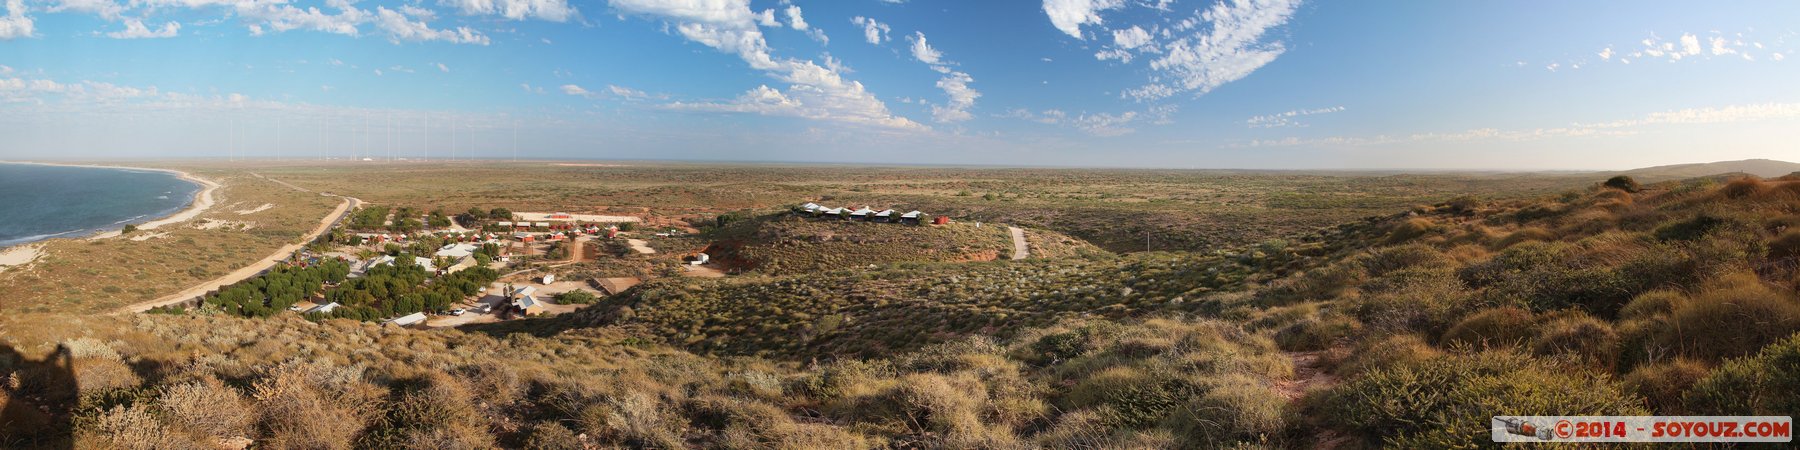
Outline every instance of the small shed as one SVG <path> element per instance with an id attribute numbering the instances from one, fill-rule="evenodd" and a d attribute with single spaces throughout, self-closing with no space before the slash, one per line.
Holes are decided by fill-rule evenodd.
<path id="1" fill-rule="evenodd" d="M 832 208 L 823 210 L 822 214 L 827 217 L 832 218 L 844 218 L 846 214 L 845 208 L 838 207 L 840 208 Z"/>
<path id="2" fill-rule="evenodd" d="M 797 211 L 809 214 L 813 214 L 825 208 L 820 205 L 813 203 L 809 202 L 802 205 L 797 208 Z"/>
<path id="3" fill-rule="evenodd" d="M 895 210 L 888 209 L 874 213 L 874 221 L 886 223 L 894 221 Z"/>
<path id="4" fill-rule="evenodd" d="M 863 207 L 850 213 L 850 218 L 854 220 L 868 220 L 874 213 L 874 211 L 867 207 Z"/>
<path id="5" fill-rule="evenodd" d="M 542 284 L 551 284 L 555 282 L 556 278 L 555 274 L 545 274 L 541 279 Z"/>
<path id="6" fill-rule="evenodd" d="M 425 321 L 428 317 L 422 312 L 416 312 L 389 320 L 387 323 L 403 327 L 421 323 Z"/>
<path id="7" fill-rule="evenodd" d="M 514 226 L 514 222 L 508 221 L 500 221 L 495 223 L 497 226 L 506 227 L 510 227 Z"/>
<path id="8" fill-rule="evenodd" d="M 914 210 L 900 215 L 899 222 L 906 224 L 919 224 L 924 213 L 920 211 Z"/>
<path id="9" fill-rule="evenodd" d="M 522 295 L 512 302 L 512 306 L 522 314 L 526 316 L 534 316 L 544 313 L 544 307 L 542 303 L 532 295 Z"/>

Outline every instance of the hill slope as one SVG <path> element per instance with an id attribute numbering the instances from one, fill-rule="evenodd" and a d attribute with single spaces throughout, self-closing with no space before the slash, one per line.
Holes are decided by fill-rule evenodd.
<path id="1" fill-rule="evenodd" d="M 1622 172 L 1617 174 L 1631 176 L 1642 181 L 1659 181 L 1703 177 L 1724 174 L 1739 173 L 1768 178 L 1780 177 L 1800 171 L 1800 163 L 1763 159 L 1748 159 L 1750 160 L 1727 161 L 1659 166 L 1635 169 Z"/>

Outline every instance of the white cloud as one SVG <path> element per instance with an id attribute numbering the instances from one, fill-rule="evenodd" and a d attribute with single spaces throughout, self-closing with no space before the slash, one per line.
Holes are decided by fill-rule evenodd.
<path id="1" fill-rule="evenodd" d="M 14 70 L 12 67 L 4 65 L 0 65 L 0 75 L 6 75 L 11 74 Z"/>
<path id="2" fill-rule="evenodd" d="M 673 22 L 677 33 L 689 40 L 737 56 L 753 68 L 790 85 L 783 92 L 763 85 L 728 102 L 673 103 L 666 106 L 672 109 L 745 112 L 836 121 L 901 129 L 925 129 L 922 125 L 889 112 L 885 104 L 867 91 L 861 83 L 844 79 L 840 73 L 808 60 L 775 57 L 757 26 L 758 14 L 751 11 L 747 0 L 611 0 L 612 7 L 624 13 L 650 16 Z"/>
<path id="3" fill-rule="evenodd" d="M 97 15 L 106 20 L 119 20 L 125 6 L 113 0 L 59 0 L 48 8 L 46 12 L 58 13 L 68 11 L 83 12 Z"/>
<path id="4" fill-rule="evenodd" d="M 378 6 L 376 10 L 376 26 L 387 32 L 391 40 L 397 43 L 401 41 L 430 41 L 439 40 L 455 43 L 488 45 L 490 41 L 488 37 L 465 26 L 452 29 L 433 29 L 425 22 L 412 20 L 402 13 Z"/>
<path id="5" fill-rule="evenodd" d="M 451 71 L 450 70 L 445 64 L 441 63 L 435 63 L 435 66 L 441 71 L 445 73 L 449 73 Z"/>
<path id="6" fill-rule="evenodd" d="M 1701 48 L 1697 36 L 1690 34 L 1683 34 L 1680 39 L 1681 45 L 1684 53 L 1688 55 L 1697 55 L 1701 53 Z"/>
<path id="7" fill-rule="evenodd" d="M 1031 121 L 1043 124 L 1073 127 L 1087 134 L 1098 136 L 1119 136 L 1133 133 L 1137 130 L 1128 125 L 1147 118 L 1157 123 L 1167 123 L 1168 116 L 1174 112 L 1171 108 L 1153 108 L 1145 112 L 1129 111 L 1117 114 L 1109 113 L 1086 113 L 1072 116 L 1068 113 L 1057 109 L 1050 109 L 1037 112 L 1021 109 L 1013 109 L 999 116 Z"/>
<path id="8" fill-rule="evenodd" d="M 1197 16 L 1198 21 L 1185 21 L 1178 29 L 1198 29 L 1201 22 L 1211 26 L 1194 34 L 1170 33 L 1173 39 L 1150 47 L 1164 54 L 1150 62 L 1150 68 L 1161 73 L 1144 86 L 1127 90 L 1125 96 L 1144 101 L 1164 98 L 1183 92 L 1207 93 L 1220 86 L 1243 78 L 1271 62 L 1285 51 L 1285 46 L 1279 41 L 1264 38 L 1270 30 L 1286 24 L 1298 7 L 1299 0 L 1228 0 L 1217 4 Z"/>
<path id="9" fill-rule="evenodd" d="M 34 20 L 30 17 L 25 15 L 26 9 L 22 0 L 6 0 L 5 4 L 7 11 L 6 16 L 0 16 L 0 40 L 7 40 L 24 37 L 30 37 L 34 35 Z"/>
<path id="10" fill-rule="evenodd" d="M 530 93 L 539 94 L 541 95 L 545 93 L 545 90 L 541 87 L 532 85 L 528 83 L 521 83 L 520 86 L 525 92 Z"/>
<path id="11" fill-rule="evenodd" d="M 788 5 L 785 10 L 785 14 L 789 21 L 790 27 L 795 30 L 804 31 L 809 29 L 809 26 L 803 17 L 801 8 L 795 5 Z"/>
<path id="12" fill-rule="evenodd" d="M 1727 40 L 1721 37 L 1714 37 L 1710 39 L 1710 50 L 1711 54 L 1717 56 L 1731 54 L 1736 54 L 1737 50 L 1730 48 Z"/>
<path id="13" fill-rule="evenodd" d="M 937 82 L 936 86 L 945 92 L 948 99 L 946 105 L 934 105 L 932 109 L 934 120 L 941 123 L 964 121 L 973 118 L 969 111 L 974 105 L 976 99 L 982 95 L 967 85 L 975 80 L 966 73 L 958 72 L 951 72 Z"/>
<path id="14" fill-rule="evenodd" d="M 1614 53 L 1611 47 L 1605 48 L 1597 54 L 1602 60 L 1610 60 Z"/>
<path id="15" fill-rule="evenodd" d="M 1124 6 L 1124 0 L 1043 0 L 1043 10 L 1055 27 L 1067 34 L 1078 39 L 1083 39 L 1080 27 L 1084 25 L 1098 25 L 1103 22 L 1098 12 Z"/>
<path id="16" fill-rule="evenodd" d="M 941 64 L 941 60 L 942 54 L 928 44 L 925 36 L 920 32 L 916 32 L 908 38 L 912 42 L 911 49 L 911 53 L 915 59 L 927 64 L 936 65 Z"/>
<path id="17" fill-rule="evenodd" d="M 171 38 L 177 36 L 181 25 L 175 21 L 168 22 L 155 31 L 151 30 L 138 19 L 128 19 L 124 21 L 125 29 L 106 33 L 106 36 L 116 39 L 163 38 Z"/>
<path id="18" fill-rule="evenodd" d="M 1346 109 L 1342 106 L 1324 108 L 1292 110 L 1275 114 L 1254 116 L 1246 120 L 1247 126 L 1254 128 L 1303 127 L 1307 125 L 1294 121 L 1296 117 L 1340 112 Z"/>
<path id="19" fill-rule="evenodd" d="M 595 98 L 597 94 L 574 84 L 565 84 L 560 87 L 561 92 L 567 95 L 589 98 Z"/>
<path id="20" fill-rule="evenodd" d="M 773 9 L 766 9 L 759 12 L 757 17 L 759 25 L 766 27 L 777 27 L 781 26 L 780 22 L 776 19 L 775 13 Z"/>
<path id="21" fill-rule="evenodd" d="M 1785 55 L 1782 53 L 1772 53 L 1770 56 L 1772 60 L 1777 61 L 1781 61 L 1785 59 Z"/>
<path id="22" fill-rule="evenodd" d="M 642 91 L 615 85 L 608 85 L 607 88 L 613 95 L 629 99 L 640 99 L 645 98 L 649 95 Z"/>
<path id="23" fill-rule="evenodd" d="M 856 16 L 850 21 L 854 24 L 862 27 L 864 32 L 865 40 L 871 44 L 879 45 L 890 38 L 886 37 L 890 30 L 889 26 L 878 21 L 861 16 Z"/>
<path id="24" fill-rule="evenodd" d="M 254 36 L 263 34 L 263 25 L 276 32 L 283 32 L 296 29 L 301 29 L 353 36 L 360 36 L 358 26 L 369 20 L 369 12 L 355 8 L 346 0 L 328 0 L 327 5 L 335 8 L 340 12 L 334 15 L 321 12 L 317 7 L 310 7 L 303 10 L 290 5 L 275 3 L 259 3 L 252 0 L 244 0 L 234 4 L 237 14 L 245 18 L 259 20 L 262 24 L 253 23 L 248 26 Z M 167 0 L 174 5 L 196 7 L 205 6 L 207 0 L 191 0 L 194 4 L 185 4 Z"/>
<path id="25" fill-rule="evenodd" d="M 564 22 L 580 16 L 579 11 L 564 0 L 440 0 L 440 4 L 452 5 L 466 15 L 497 15 L 512 20 L 521 20 L 532 18 L 555 22 Z"/>
<path id="26" fill-rule="evenodd" d="M 1117 30 L 1113 32 L 1114 42 L 1119 48 L 1127 50 L 1135 49 L 1151 43 L 1151 36 L 1147 31 L 1140 27 L 1135 25 L 1131 27 L 1123 30 Z"/>

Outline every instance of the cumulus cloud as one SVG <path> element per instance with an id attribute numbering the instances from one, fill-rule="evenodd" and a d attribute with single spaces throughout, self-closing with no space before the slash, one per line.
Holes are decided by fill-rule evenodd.
<path id="1" fill-rule="evenodd" d="M 925 36 L 920 32 L 916 32 L 908 38 L 912 42 L 911 49 L 911 53 L 916 60 L 927 64 L 936 65 L 941 64 L 942 53 L 933 48 L 929 45 Z"/>
<path id="2" fill-rule="evenodd" d="M 851 19 L 852 23 L 863 28 L 865 39 L 868 43 L 878 45 L 889 39 L 887 36 L 891 28 L 886 24 L 861 16 L 857 16 Z"/>
<path id="3" fill-rule="evenodd" d="M 565 0 L 440 0 L 440 4 L 452 6 L 458 9 L 465 15 L 496 15 L 512 20 L 522 20 L 530 18 L 555 22 L 563 22 L 579 17 L 579 12 Z"/>
<path id="4" fill-rule="evenodd" d="M 408 41 L 430 41 L 439 40 L 454 43 L 487 45 L 491 42 L 488 37 L 465 26 L 449 29 L 433 29 L 423 21 L 415 21 L 402 13 L 377 6 L 375 25 L 380 29 L 387 32 L 393 42 Z"/>
<path id="5" fill-rule="evenodd" d="M 88 13 L 96 15 L 107 20 L 119 20 L 125 8 L 121 3 L 113 0 L 59 0 L 50 6 L 46 11 L 54 13 L 69 11 Z"/>
<path id="6" fill-rule="evenodd" d="M 1151 37 L 1147 31 L 1141 27 L 1135 25 L 1129 28 L 1121 30 L 1115 30 L 1113 34 L 1115 45 L 1122 49 L 1129 50 L 1138 48 L 1151 43 Z"/>
<path id="7" fill-rule="evenodd" d="M 1078 39 L 1084 39 L 1080 28 L 1084 25 L 1096 25 L 1103 24 L 1099 12 L 1124 6 L 1124 0 L 1043 0 L 1043 10 L 1053 25 L 1058 29 L 1069 35 Z"/>
<path id="8" fill-rule="evenodd" d="M 124 22 L 126 29 L 105 33 L 108 37 L 116 39 L 165 38 L 171 38 L 177 36 L 181 25 L 175 21 L 168 22 L 156 30 L 151 30 L 138 19 L 129 19 Z"/>
<path id="9" fill-rule="evenodd" d="M 845 122 L 899 129 L 925 129 L 922 125 L 891 113 L 883 102 L 867 91 L 861 83 L 845 79 L 841 73 L 809 60 L 775 57 L 758 27 L 759 15 L 750 9 L 747 0 L 611 0 L 612 7 L 623 13 L 653 17 L 672 23 L 677 34 L 691 41 L 738 56 L 751 67 L 789 85 L 784 92 L 763 85 L 727 102 L 677 102 L 666 105 L 670 109 L 712 111 L 743 112 Z"/>
<path id="10" fill-rule="evenodd" d="M 1270 30 L 1285 25 L 1299 6 L 1299 0 L 1231 0 L 1220 2 L 1197 16 L 1198 22 L 1192 19 L 1176 26 L 1171 32 L 1172 39 L 1155 46 L 1147 45 L 1139 48 L 1151 48 L 1163 54 L 1150 62 L 1150 68 L 1162 75 L 1141 87 L 1127 90 L 1124 95 L 1141 101 L 1161 99 L 1185 92 L 1206 93 L 1220 86 L 1243 78 L 1273 61 L 1286 50 L 1283 42 L 1266 38 Z M 1191 33 L 1183 32 L 1190 29 L 1199 30 Z"/>
<path id="11" fill-rule="evenodd" d="M 1681 47 L 1684 54 L 1691 55 L 1697 55 L 1701 53 L 1701 48 L 1697 36 L 1690 34 L 1684 34 L 1680 37 Z"/>
<path id="12" fill-rule="evenodd" d="M 30 17 L 25 15 L 26 9 L 22 0 L 6 0 L 5 4 L 7 12 L 5 16 L 0 16 L 0 40 L 7 40 L 24 37 L 30 37 L 34 35 L 34 20 Z"/>
<path id="13" fill-rule="evenodd" d="M 450 72 L 450 70 L 445 64 L 441 63 L 435 63 L 435 65 L 441 72 L 448 73 Z"/>

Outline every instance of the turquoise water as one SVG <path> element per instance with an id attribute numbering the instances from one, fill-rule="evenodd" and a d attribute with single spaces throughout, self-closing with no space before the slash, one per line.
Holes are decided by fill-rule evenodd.
<path id="1" fill-rule="evenodd" d="M 115 230 L 126 224 L 141 223 L 172 214 L 187 207 L 200 187 L 168 172 L 104 168 L 71 167 L 0 163 L 0 247 L 59 237 L 77 237 L 105 230 Z"/>

